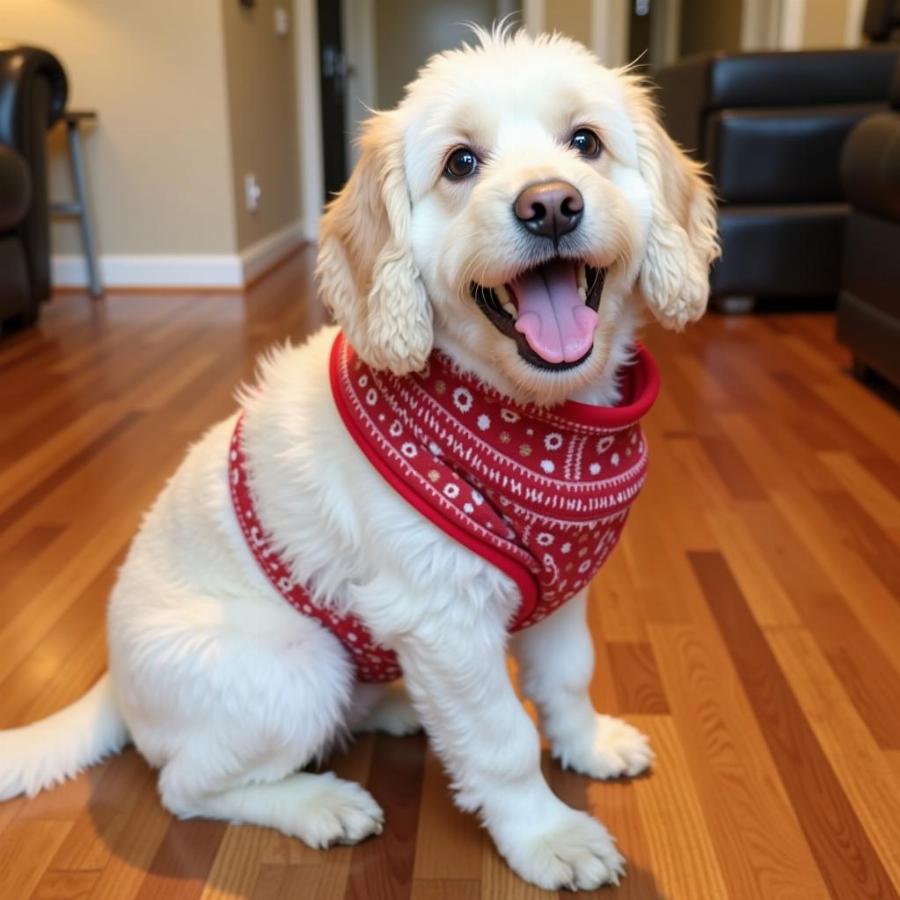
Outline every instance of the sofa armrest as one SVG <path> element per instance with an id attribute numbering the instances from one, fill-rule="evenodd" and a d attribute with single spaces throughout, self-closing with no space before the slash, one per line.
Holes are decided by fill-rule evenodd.
<path id="1" fill-rule="evenodd" d="M 851 131 L 843 147 L 841 157 L 841 178 L 846 196 L 854 207 L 872 215 L 900 223 L 900 112 L 884 111 L 867 117 Z"/>
<path id="2" fill-rule="evenodd" d="M 26 162 L 14 149 L 0 144 L 0 236 L 16 227 L 25 216 L 31 201 L 31 179 Z"/>
<path id="3" fill-rule="evenodd" d="M 46 119 L 40 123 L 40 131 L 45 131 L 57 121 L 64 111 L 67 97 L 67 79 L 61 64 L 50 52 L 38 48 L 14 45 L 0 45 L 0 143 L 11 145 L 27 156 L 31 127 L 29 106 L 36 82 L 45 81 L 48 99 L 44 113 Z"/>
<path id="4" fill-rule="evenodd" d="M 50 295 L 50 240 L 46 137 L 47 130 L 64 112 L 67 94 L 67 83 L 65 73 L 60 63 L 51 53 L 37 48 L 5 45 L 0 47 L 0 142 L 13 147 L 27 162 L 31 179 L 32 203 L 18 230 L 24 249 L 32 298 L 36 304 Z"/>

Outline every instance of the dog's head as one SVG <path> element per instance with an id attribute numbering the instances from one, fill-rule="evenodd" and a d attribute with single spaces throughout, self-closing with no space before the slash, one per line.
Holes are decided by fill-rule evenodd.
<path id="1" fill-rule="evenodd" d="M 718 252 L 712 192 L 698 169 L 659 127 L 649 93 L 631 74 L 602 67 L 584 47 L 566 38 L 479 33 L 479 45 L 437 55 L 429 61 L 396 110 L 375 114 L 364 127 L 360 164 L 323 216 L 317 272 L 323 296 L 354 347 L 369 364 L 401 374 L 421 368 L 436 344 L 460 363 L 514 398 L 544 404 L 557 403 L 604 374 L 618 333 L 634 326 L 634 306 L 644 303 L 666 327 L 679 328 L 702 315 L 708 298 L 708 266 Z"/>

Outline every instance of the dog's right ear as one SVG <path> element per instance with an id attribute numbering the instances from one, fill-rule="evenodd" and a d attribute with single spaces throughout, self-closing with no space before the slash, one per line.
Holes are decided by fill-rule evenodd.
<path id="1" fill-rule="evenodd" d="M 376 113 L 365 125 L 361 141 L 362 155 L 347 184 L 328 206 L 322 219 L 316 274 L 323 299 L 361 359 L 375 368 L 402 374 L 422 369 L 433 347 L 433 319 L 425 288 L 412 257 L 410 242 L 411 205 L 403 161 L 402 139 L 395 112 Z"/>

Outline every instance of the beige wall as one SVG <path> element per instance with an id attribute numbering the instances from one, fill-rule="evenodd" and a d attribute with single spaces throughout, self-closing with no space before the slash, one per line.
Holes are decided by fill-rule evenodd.
<path id="1" fill-rule="evenodd" d="M 548 32 L 558 31 L 587 45 L 591 44 L 591 0 L 547 0 L 544 15 L 544 30 Z"/>
<path id="2" fill-rule="evenodd" d="M 242 9 L 236 0 L 0 0 L 0 37 L 46 47 L 60 58 L 70 79 L 70 108 L 92 108 L 99 112 L 99 124 L 82 140 L 100 253 L 105 256 L 232 254 L 299 219 L 301 215 L 295 57 L 295 22 L 286 37 L 275 35 L 274 0 L 258 0 L 254 10 Z M 68 198 L 71 188 L 63 129 L 51 133 L 51 190 L 54 198 Z M 81 246 L 75 222 L 56 222 L 52 232 L 54 254 L 81 253 Z M 245 172 L 255 173 L 264 193 L 257 213 L 245 211 L 243 180 Z"/>
<path id="3" fill-rule="evenodd" d="M 803 48 L 814 48 L 839 47 L 846 45 L 846 25 L 848 13 L 848 0 L 807 0 L 805 11 L 803 30 Z"/>
<path id="4" fill-rule="evenodd" d="M 97 109 L 100 125 L 84 141 L 88 177 L 97 221 L 99 252 L 107 254 L 232 253 L 236 245 L 227 121 L 221 6 L 209 0 L 1 0 L 0 29 L 4 37 L 47 47 L 62 60 L 70 79 L 70 106 Z M 53 229 L 53 252 L 81 252 L 75 224 L 58 222 Z M 56 152 L 51 174 L 52 190 L 57 197 L 70 190 L 64 156 Z M 56 148 L 62 135 L 54 135 Z"/>
<path id="5" fill-rule="evenodd" d="M 232 180 L 238 249 L 242 249 L 268 235 L 297 221 L 301 214 L 299 173 L 295 49 L 296 28 L 293 22 L 288 35 L 276 36 L 274 26 L 275 5 L 291 8 L 284 0 L 258 0 L 253 8 L 241 7 L 236 0 L 223 0 L 225 52 L 232 163 Z M 244 175 L 251 172 L 255 174 L 262 191 L 260 208 L 252 213 L 247 211 L 244 199 Z"/>

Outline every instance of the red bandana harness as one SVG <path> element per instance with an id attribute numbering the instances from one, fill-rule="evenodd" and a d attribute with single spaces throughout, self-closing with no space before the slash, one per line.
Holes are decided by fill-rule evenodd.
<path id="1" fill-rule="evenodd" d="M 423 371 L 402 377 L 369 368 L 339 333 L 332 348 L 330 374 L 333 398 L 350 435 L 380 474 L 408 503 L 449 535 L 508 574 L 520 588 L 522 603 L 509 630 L 521 630 L 543 619 L 586 586 L 617 544 L 632 502 L 644 483 L 648 453 L 639 422 L 656 398 L 660 382 L 655 364 L 646 349 L 638 348 L 634 363 L 623 370 L 622 403 L 615 407 L 596 407 L 571 401 L 551 409 L 517 405 L 456 366 L 436 350 Z M 249 548 L 275 589 L 298 610 L 319 620 L 339 638 L 353 658 L 360 681 L 390 681 L 402 675 L 394 653 L 376 643 L 358 618 L 336 614 L 315 602 L 305 586 L 297 583 L 257 516 L 247 477 L 239 418 L 230 446 L 229 481 L 235 511 Z"/>

